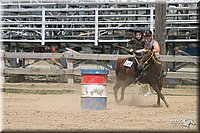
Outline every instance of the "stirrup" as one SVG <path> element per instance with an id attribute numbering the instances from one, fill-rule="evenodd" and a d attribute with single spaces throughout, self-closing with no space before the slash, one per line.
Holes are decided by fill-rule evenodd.
<path id="1" fill-rule="evenodd" d="M 136 77 L 135 82 L 136 84 L 140 85 L 142 84 L 138 81 L 140 78 L 141 77 L 137 78 Z"/>
<path id="2" fill-rule="evenodd" d="M 140 82 L 136 82 L 136 84 L 141 85 L 141 83 Z"/>

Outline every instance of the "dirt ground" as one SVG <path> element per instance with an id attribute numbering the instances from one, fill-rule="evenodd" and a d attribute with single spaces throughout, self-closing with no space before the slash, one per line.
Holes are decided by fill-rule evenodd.
<path id="1" fill-rule="evenodd" d="M 80 84 L 72 87 L 66 87 L 66 84 L 53 83 L 55 84 L 25 84 L 5 84 L 5 88 L 40 89 L 59 89 L 63 90 L 67 89 L 78 90 L 74 93 L 56 94 L 41 95 L 37 94 L 9 93 L 3 92 L 3 127 L 4 131 L 13 130 L 13 131 L 26 130 L 31 131 L 31 130 L 66 131 L 131 131 L 194 131 L 198 131 L 198 105 L 197 107 L 198 97 L 197 88 L 183 88 L 185 89 L 178 88 L 174 89 L 164 88 L 163 93 L 167 101 L 170 105 L 170 108 L 166 108 L 161 100 L 161 107 L 156 107 L 156 95 L 144 96 L 141 92 L 141 86 L 137 85 L 131 85 L 126 89 L 125 100 L 120 104 L 116 104 L 114 101 L 114 96 L 112 92 L 112 88 L 113 84 L 108 84 L 106 87 L 108 93 L 107 96 L 107 110 L 82 110 L 81 105 Z M 188 128 L 174 121 L 183 120 L 186 119 L 192 119 L 196 125 L 190 125 Z"/>

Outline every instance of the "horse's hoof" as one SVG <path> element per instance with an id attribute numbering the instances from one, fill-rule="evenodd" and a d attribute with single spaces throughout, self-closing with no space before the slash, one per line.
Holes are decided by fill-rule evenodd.
<path id="1" fill-rule="evenodd" d="M 121 102 L 125 99 L 120 99 L 119 102 Z"/>

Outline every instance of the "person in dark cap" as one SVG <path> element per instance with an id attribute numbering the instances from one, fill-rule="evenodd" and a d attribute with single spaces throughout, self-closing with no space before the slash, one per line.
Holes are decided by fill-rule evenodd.
<path id="1" fill-rule="evenodd" d="M 146 38 L 148 42 L 150 50 L 154 51 L 156 55 L 159 55 L 160 51 L 160 47 L 158 43 L 153 37 L 153 35 L 151 30 L 147 30 L 145 33 Z"/>
<path id="2" fill-rule="evenodd" d="M 148 43 L 146 39 L 144 38 L 142 29 L 136 29 L 134 32 L 134 38 L 133 38 L 128 42 L 129 46 L 130 52 L 135 52 L 136 50 L 145 48 L 146 45 L 148 45 Z"/>

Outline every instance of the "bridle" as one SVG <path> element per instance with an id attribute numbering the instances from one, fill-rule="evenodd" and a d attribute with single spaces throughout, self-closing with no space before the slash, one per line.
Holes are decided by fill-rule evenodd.
<path id="1" fill-rule="evenodd" d="M 149 58 L 144 62 L 144 65 L 147 67 L 144 67 L 144 70 L 148 68 L 149 64 L 149 62 L 151 59 L 151 58 L 157 63 L 161 65 L 161 62 L 156 60 L 155 57 L 155 56 L 154 52 L 148 49 L 145 49 L 144 52 L 151 52 L 151 54 Z"/>
<path id="2" fill-rule="evenodd" d="M 155 55 L 154 52 L 148 49 L 145 49 L 144 52 L 151 52 L 151 54 L 149 58 L 144 62 L 144 66 L 145 66 L 142 70 L 143 73 L 149 66 L 151 64 L 149 62 L 151 59 L 152 58 L 154 62 L 155 62 L 160 65 L 161 65 L 161 62 L 155 59 Z M 160 77 L 161 79 L 162 73 L 161 75 L 162 71 L 162 68 L 161 71 L 157 80 L 159 81 Z"/>

